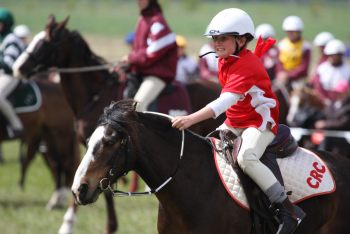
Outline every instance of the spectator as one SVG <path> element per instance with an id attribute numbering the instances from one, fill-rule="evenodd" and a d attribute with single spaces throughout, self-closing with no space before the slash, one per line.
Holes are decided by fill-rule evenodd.
<path id="1" fill-rule="evenodd" d="M 278 50 L 277 46 L 273 45 L 271 45 L 270 49 L 263 54 L 260 58 L 271 80 L 274 80 L 276 76 L 276 67 L 278 63 Z M 271 39 L 276 37 L 274 28 L 269 24 L 260 24 L 256 29 L 255 34 L 255 38 L 259 39 L 258 38 L 261 36 L 262 40 L 265 42 L 270 39 L 271 43 L 275 43 L 275 40 Z"/>
<path id="2" fill-rule="evenodd" d="M 125 36 L 124 40 L 125 44 L 129 46 L 130 48 L 131 50 L 132 48 L 132 46 L 134 42 L 135 38 L 135 32 L 130 32 Z"/>
<path id="3" fill-rule="evenodd" d="M 187 55 L 186 50 L 187 45 L 187 41 L 185 37 L 178 35 L 176 37 L 176 41 L 178 48 L 178 59 L 176 76 L 176 80 L 182 83 L 188 83 L 198 77 L 198 65 L 196 61 L 191 57 Z"/>
<path id="4" fill-rule="evenodd" d="M 203 79 L 215 82 L 218 82 L 217 78 L 218 74 L 218 59 L 216 56 L 215 51 L 213 47 L 213 43 L 214 42 L 210 41 L 208 43 L 204 44 L 201 48 L 199 53 L 200 57 L 199 62 L 199 69 L 200 77 Z M 200 56 L 205 55 L 202 57 Z"/>
<path id="5" fill-rule="evenodd" d="M 330 40 L 334 39 L 334 36 L 329 32 L 322 32 L 318 34 L 317 35 L 313 42 L 314 46 L 315 46 L 319 49 L 320 57 L 318 60 L 317 65 L 317 66 L 326 61 L 327 60 L 327 56 L 324 53 L 324 49 L 326 45 Z"/>
<path id="6" fill-rule="evenodd" d="M 337 39 L 333 39 L 327 43 L 324 49 L 324 53 L 327 57 L 327 60 L 318 66 L 315 74 L 312 80 L 311 84 L 319 94 L 322 99 L 327 106 L 336 101 L 338 95 L 334 91 L 337 86 L 342 82 L 347 82 L 345 83 L 350 84 L 350 66 L 346 62 L 344 58 L 345 47 L 344 43 Z"/>
<path id="7" fill-rule="evenodd" d="M 279 42 L 278 46 L 279 52 L 279 62 L 277 66 L 277 74 L 276 79 L 283 84 L 287 85 L 288 89 L 292 89 L 295 86 L 303 86 L 307 77 L 310 63 L 311 53 L 311 48 L 310 43 L 304 40 L 302 36 L 302 32 L 304 28 L 303 20 L 297 16 L 289 16 L 284 19 L 282 27 L 285 32 L 287 36 L 283 40 Z"/>

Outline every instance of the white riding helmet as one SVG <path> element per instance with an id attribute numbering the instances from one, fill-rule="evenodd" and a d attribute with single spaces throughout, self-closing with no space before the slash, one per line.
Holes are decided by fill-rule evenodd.
<path id="1" fill-rule="evenodd" d="M 343 42 L 337 39 L 331 39 L 326 45 L 324 49 L 324 54 L 327 55 L 344 54 L 346 49 L 346 48 Z"/>
<path id="2" fill-rule="evenodd" d="M 226 34 L 239 35 L 249 34 L 254 38 L 254 24 L 250 16 L 244 11 L 240 9 L 236 8 L 229 8 L 221 11 L 215 15 L 209 24 L 204 35 L 207 36 L 214 36 Z"/>
<path id="3" fill-rule="evenodd" d="M 29 28 L 25 25 L 19 25 L 15 27 L 13 32 L 14 32 L 15 35 L 21 38 L 29 37 L 30 33 L 30 32 Z"/>
<path id="4" fill-rule="evenodd" d="M 304 27 L 303 21 L 302 21 L 300 17 L 296 16 L 289 16 L 285 18 L 283 22 L 282 29 L 285 31 L 302 31 Z"/>
<path id="5" fill-rule="evenodd" d="M 268 24 L 264 23 L 266 24 L 261 24 L 256 28 L 255 33 L 255 38 L 259 38 L 260 35 L 263 39 L 265 39 L 269 37 L 274 37 L 275 35 L 275 31 L 273 27 L 271 26 L 273 25 Z"/>
<path id="6" fill-rule="evenodd" d="M 317 35 L 314 40 L 313 43 L 316 46 L 325 46 L 330 40 L 334 39 L 334 36 L 329 32 L 322 32 L 318 34 Z"/>

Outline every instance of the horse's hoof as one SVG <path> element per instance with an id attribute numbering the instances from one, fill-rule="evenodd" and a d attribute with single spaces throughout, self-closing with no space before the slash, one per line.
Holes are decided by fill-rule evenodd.
<path id="1" fill-rule="evenodd" d="M 65 208 L 67 206 L 68 200 L 69 189 L 67 188 L 62 188 L 54 192 L 46 206 L 47 211 L 48 210 L 59 209 Z"/>

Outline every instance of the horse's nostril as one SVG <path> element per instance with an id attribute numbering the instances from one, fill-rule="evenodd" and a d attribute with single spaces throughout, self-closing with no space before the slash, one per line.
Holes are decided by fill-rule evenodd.
<path id="1" fill-rule="evenodd" d="M 82 183 L 78 189 L 79 194 L 79 198 L 84 198 L 86 195 L 88 191 L 88 184 L 84 183 L 83 185 Z"/>

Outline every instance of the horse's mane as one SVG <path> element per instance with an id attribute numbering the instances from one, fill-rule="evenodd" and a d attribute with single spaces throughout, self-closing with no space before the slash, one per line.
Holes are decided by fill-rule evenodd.
<path id="1" fill-rule="evenodd" d="M 107 63 L 105 59 L 97 55 L 93 52 L 88 44 L 81 35 L 79 31 L 75 30 L 74 30 L 70 32 L 70 34 L 73 40 L 73 42 L 77 47 L 75 48 L 79 48 L 77 53 L 80 59 L 84 60 L 88 63 L 87 65 L 105 64 Z"/>

